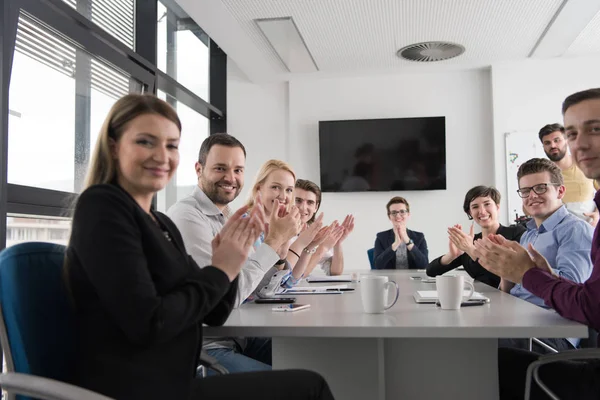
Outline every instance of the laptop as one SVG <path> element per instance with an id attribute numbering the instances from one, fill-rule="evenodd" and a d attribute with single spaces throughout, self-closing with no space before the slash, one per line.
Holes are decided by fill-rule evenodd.
<path id="1" fill-rule="evenodd" d="M 436 290 L 427 290 L 423 291 L 418 291 L 414 292 L 413 296 L 416 303 L 431 304 L 435 304 L 438 300 L 438 295 Z M 479 301 L 483 300 L 487 303 L 489 303 L 490 299 L 482 294 L 478 292 L 474 292 L 472 297 L 467 301 Z M 469 294 L 469 290 L 465 290 L 464 294 L 465 298 Z"/>

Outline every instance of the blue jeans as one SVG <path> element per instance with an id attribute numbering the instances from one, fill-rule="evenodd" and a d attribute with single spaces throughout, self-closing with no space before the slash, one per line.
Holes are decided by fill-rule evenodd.
<path id="1" fill-rule="evenodd" d="M 228 348 L 210 349 L 205 351 L 211 356 L 217 359 L 219 363 L 231 373 L 266 371 L 270 371 L 272 362 L 272 350 L 270 338 L 246 338 L 246 347 L 242 352 L 239 347 L 232 349 Z M 207 375 L 210 376 L 216 375 L 215 372 L 209 369 Z"/>

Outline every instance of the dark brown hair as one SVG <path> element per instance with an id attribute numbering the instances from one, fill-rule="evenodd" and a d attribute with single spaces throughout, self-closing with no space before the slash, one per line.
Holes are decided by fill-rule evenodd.
<path id="1" fill-rule="evenodd" d="M 480 197 L 489 197 L 499 206 L 501 197 L 500 192 L 494 187 L 490 187 L 481 185 L 472 188 L 466 193 L 463 205 L 463 209 L 470 221 L 473 219 L 470 212 L 470 206 L 471 202 Z"/>
<path id="2" fill-rule="evenodd" d="M 564 115 L 568 109 L 568 108 L 581 102 L 587 100 L 596 99 L 600 99 L 600 88 L 594 88 L 582 91 L 572 94 L 565 99 L 562 105 L 562 114 Z"/>
<path id="3" fill-rule="evenodd" d="M 548 135 L 554 132 L 559 131 L 564 135 L 565 131 L 564 127 L 560 124 L 557 123 L 553 124 L 549 124 L 544 126 L 539 132 L 539 138 L 543 143 L 543 137 Z"/>
<path id="4" fill-rule="evenodd" d="M 233 136 L 226 133 L 217 133 L 211 135 L 202 142 L 201 147 L 199 151 L 198 162 L 203 166 L 205 166 L 207 157 L 210 150 L 214 145 L 220 145 L 233 148 L 237 147 L 241 148 L 244 154 L 244 157 L 246 157 L 246 152 L 245 148 L 241 142 Z"/>
<path id="5" fill-rule="evenodd" d="M 548 172 L 550 175 L 551 184 L 552 183 L 559 185 L 564 185 L 564 179 L 561 171 L 559 167 L 553 162 L 547 159 L 543 158 L 532 158 L 521 165 L 518 170 L 517 177 L 518 183 L 522 177 L 527 175 L 544 172 Z"/>

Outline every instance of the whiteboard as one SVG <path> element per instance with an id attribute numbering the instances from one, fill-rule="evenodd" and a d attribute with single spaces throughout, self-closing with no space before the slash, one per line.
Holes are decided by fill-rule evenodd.
<path id="1" fill-rule="evenodd" d="M 523 131 L 521 132 L 510 132 L 505 134 L 506 164 L 507 188 L 507 200 L 509 214 L 508 219 L 512 224 L 515 219 L 516 214 L 523 216 L 522 205 L 522 201 L 516 191 L 518 190 L 517 173 L 521 164 L 532 158 L 547 158 L 545 154 L 537 132 L 529 132 Z"/>

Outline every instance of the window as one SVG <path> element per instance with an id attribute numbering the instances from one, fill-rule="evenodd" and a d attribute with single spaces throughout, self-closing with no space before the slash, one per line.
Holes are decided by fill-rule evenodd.
<path id="1" fill-rule="evenodd" d="M 195 164 L 198 158 L 198 154 L 202 143 L 209 134 L 209 123 L 208 119 L 185 105 L 164 92 L 158 91 L 158 97 L 168 102 L 176 109 L 182 125 L 182 130 L 180 143 L 179 147 L 180 161 L 176 174 L 170 183 L 158 196 L 158 209 L 165 212 L 174 202 L 188 195 L 192 192 L 198 181 L 195 169 Z"/>
<path id="2" fill-rule="evenodd" d="M 123 43 L 131 49 L 134 49 L 134 6 L 135 8 L 134 0 L 62 0 L 90 20 L 98 25 Z"/>
<path id="3" fill-rule="evenodd" d="M 209 79 L 209 60 L 208 35 L 173 1 L 158 1 L 157 14 L 157 67 L 187 88 L 198 96 L 208 101 L 209 97 L 208 83 Z"/>
<path id="4" fill-rule="evenodd" d="M 87 53 L 53 34 L 23 13 L 19 19 L 9 94 L 10 109 L 9 128 L 8 183 L 69 192 L 78 192 L 84 179 L 91 149 L 94 145 L 101 125 L 114 101 L 129 92 L 131 86 L 139 92 L 142 87 L 123 73 L 91 56 Z"/>
<path id="5" fill-rule="evenodd" d="M 69 239 L 71 224 L 69 219 L 63 218 L 46 218 L 34 216 L 27 216 L 13 215 L 9 214 L 7 218 L 7 230 L 6 247 L 25 242 L 46 242 L 67 245 Z"/>

